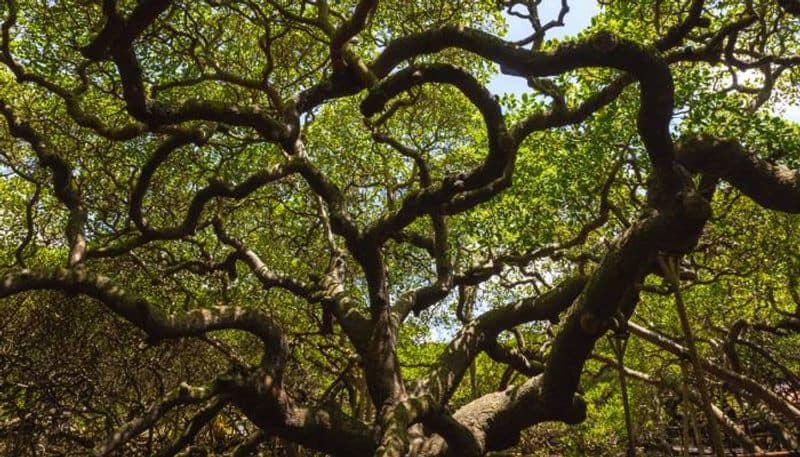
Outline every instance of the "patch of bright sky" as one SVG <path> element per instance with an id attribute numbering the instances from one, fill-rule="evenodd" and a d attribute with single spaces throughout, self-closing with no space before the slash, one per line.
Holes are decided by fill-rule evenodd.
<path id="1" fill-rule="evenodd" d="M 591 20 L 600 10 L 599 6 L 595 0 L 582 0 L 578 2 L 570 2 L 570 9 L 565 18 L 563 27 L 556 27 L 549 30 L 546 36 L 547 39 L 561 39 L 576 35 L 591 24 Z M 503 95 L 508 93 L 519 94 L 530 91 L 524 78 L 508 76 L 499 73 L 489 83 L 488 88 L 492 93 Z M 527 20 L 513 16 L 507 16 L 509 30 L 505 37 L 509 41 L 522 40 L 531 34 L 531 25 Z M 540 19 L 543 24 L 557 18 L 561 8 L 561 0 L 545 0 L 540 4 L 539 11 Z"/>
<path id="2" fill-rule="evenodd" d="M 561 39 L 574 36 L 589 26 L 593 17 L 600 12 L 600 8 L 595 0 L 583 0 L 579 2 L 573 1 L 564 20 L 565 26 L 551 29 L 546 35 L 547 39 Z M 498 72 L 489 83 L 488 88 L 492 93 L 500 95 L 511 94 L 520 94 L 531 91 L 523 78 L 504 75 Z M 509 30 L 505 37 L 509 41 L 520 40 L 527 37 L 531 31 L 531 26 L 527 20 L 513 16 L 507 16 Z M 543 0 L 539 8 L 540 18 L 543 24 L 558 17 L 561 6 L 561 0 Z M 784 118 L 800 123 L 800 104 L 795 104 L 778 105 L 773 108 L 773 113 Z"/>

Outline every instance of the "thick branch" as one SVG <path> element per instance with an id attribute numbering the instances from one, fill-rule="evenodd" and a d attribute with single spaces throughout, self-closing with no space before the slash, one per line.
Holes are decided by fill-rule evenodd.
<path id="1" fill-rule="evenodd" d="M 42 166 L 48 168 L 52 173 L 53 190 L 56 196 L 68 210 L 68 217 L 66 229 L 66 237 L 69 248 L 68 263 L 69 268 L 81 262 L 86 252 L 86 240 L 85 227 L 87 219 L 87 212 L 81 199 L 80 192 L 72 176 L 72 167 L 60 156 L 51 150 L 42 135 L 38 132 L 28 123 L 18 118 L 8 104 L 4 100 L 0 100 L 0 113 L 5 117 L 9 131 L 15 137 L 27 142 L 36 154 Z"/>
<path id="2" fill-rule="evenodd" d="M 492 187 L 495 194 L 509 185 L 515 157 L 515 147 L 507 132 L 503 116 L 498 102 L 476 79 L 460 68 L 445 64 L 409 67 L 398 72 L 387 78 L 373 89 L 361 104 L 361 111 L 367 118 L 382 110 L 389 100 L 413 87 L 427 83 L 440 83 L 453 85 L 462 92 L 482 114 L 486 126 L 489 143 L 489 153 L 481 165 L 468 173 L 449 177 L 436 187 L 427 186 L 405 198 L 400 209 L 395 213 L 383 218 L 368 229 L 366 236 L 375 239 L 378 244 L 383 242 L 407 226 L 421 214 L 433 212 L 446 203 L 457 207 L 456 202 L 451 201 L 457 194 L 474 190 L 488 185 L 495 181 L 501 180 L 506 184 Z"/>
<path id="3" fill-rule="evenodd" d="M 419 55 L 435 53 L 445 49 L 454 47 L 466 50 L 499 64 L 504 73 L 526 77 L 540 77 L 557 75 L 577 68 L 596 67 L 615 68 L 629 73 L 639 80 L 641 88 L 641 104 L 638 120 L 639 132 L 658 174 L 668 182 L 674 179 L 672 164 L 674 150 L 669 131 L 674 101 L 672 76 L 666 63 L 653 51 L 607 33 L 600 33 L 582 42 L 563 45 L 551 53 L 537 52 L 521 49 L 490 34 L 477 30 L 453 26 L 447 26 L 439 29 L 427 31 L 397 39 L 389 44 L 372 66 L 373 72 L 381 78 L 402 62 Z"/>
<path id="4" fill-rule="evenodd" d="M 417 390 L 432 396 L 438 404 L 443 405 L 447 402 L 477 354 L 495 342 L 497 335 L 501 332 L 515 327 L 523 323 L 539 320 L 557 320 L 560 313 L 569 307 L 588 281 L 587 277 L 580 276 L 567 279 L 553 289 L 538 297 L 525 299 L 515 303 L 488 311 L 472 321 L 460 330 L 441 355 L 435 369 L 421 382 Z"/>
<path id="5" fill-rule="evenodd" d="M 113 312 L 147 333 L 152 341 L 202 335 L 210 331 L 230 329 L 242 330 L 254 334 L 265 343 L 265 355 L 264 364 L 280 372 L 286 350 L 282 331 L 275 322 L 254 308 L 227 306 L 195 309 L 184 313 L 166 314 L 145 299 L 125 291 L 116 285 L 107 277 L 91 274 L 82 269 L 61 269 L 49 274 L 43 274 L 25 270 L 18 273 L 6 274 L 0 284 L 0 298 L 23 292 L 37 290 L 53 290 L 68 293 L 79 293 L 95 298 L 107 306 Z"/>
<path id="6" fill-rule="evenodd" d="M 104 0 L 103 5 L 103 11 L 106 17 L 106 22 L 102 30 L 93 41 L 82 49 L 84 56 L 96 60 L 102 60 L 112 47 L 129 48 L 132 44 L 155 20 L 158 16 L 170 6 L 172 0 L 141 0 L 127 18 L 122 18 L 116 10 L 116 0 Z"/>
<path id="7" fill-rule="evenodd" d="M 684 141 L 678 151 L 678 160 L 691 172 L 700 173 L 725 180 L 763 207 L 770 209 L 791 213 L 800 213 L 800 177 L 797 172 L 782 165 L 772 164 L 747 151 L 736 140 L 725 140 L 701 137 Z"/>
<path id="8" fill-rule="evenodd" d="M 343 457 L 352 455 L 365 456 L 372 455 L 377 447 L 372 431 L 367 425 L 343 413 L 333 405 L 308 408 L 296 405 L 280 386 L 269 379 L 264 383 L 260 376 L 255 381 L 255 389 L 252 383 L 232 387 L 233 401 L 251 421 L 262 429 L 266 434 L 278 436 L 289 441 L 302 444 L 304 447 Z"/>
<path id="9" fill-rule="evenodd" d="M 570 402 L 577 389 L 584 363 L 591 353 L 597 339 L 632 311 L 639 297 L 635 285 L 641 283 L 656 255 L 661 251 L 674 252 L 684 252 L 695 244 L 710 213 L 708 202 L 692 190 L 677 195 L 681 201 L 669 211 L 652 211 L 630 227 L 613 245 L 573 306 L 554 342 L 543 380 L 543 387 L 546 398 L 554 407 Z"/>

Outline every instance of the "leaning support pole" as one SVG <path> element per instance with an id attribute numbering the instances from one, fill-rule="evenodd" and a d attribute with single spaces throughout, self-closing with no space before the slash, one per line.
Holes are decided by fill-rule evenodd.
<path id="1" fill-rule="evenodd" d="M 626 457 L 636 457 L 636 441 L 635 434 L 630 407 L 624 363 L 624 358 L 627 347 L 628 339 L 629 334 L 625 330 L 612 335 L 609 340 L 617 359 L 620 385 L 627 436 L 628 447 Z"/>
<path id="2" fill-rule="evenodd" d="M 696 383 L 700 394 L 708 426 L 708 430 L 716 457 L 724 457 L 725 453 L 720 430 L 713 410 L 708 388 L 706 383 L 704 371 L 699 360 L 693 335 L 691 329 L 680 289 L 678 270 L 678 257 L 671 257 L 659 256 L 658 261 L 673 292 L 682 330 L 692 366 L 696 379 Z"/>
<path id="3" fill-rule="evenodd" d="M 702 446 L 702 441 L 696 418 L 693 412 L 693 406 L 691 402 L 691 396 L 689 390 L 689 384 L 690 380 L 689 371 L 684 360 L 680 362 L 681 377 L 681 388 L 683 415 L 682 416 L 682 423 L 684 456 L 688 457 L 690 444 L 692 441 L 692 435 L 695 445 L 699 450 Z"/>
<path id="4" fill-rule="evenodd" d="M 685 378 L 682 382 L 682 402 L 683 412 L 681 420 L 681 429 L 682 433 L 681 437 L 682 441 L 682 457 L 689 457 L 689 446 L 690 442 L 689 427 L 689 419 L 690 407 L 688 397 L 688 389 L 686 385 L 686 381 Z"/>

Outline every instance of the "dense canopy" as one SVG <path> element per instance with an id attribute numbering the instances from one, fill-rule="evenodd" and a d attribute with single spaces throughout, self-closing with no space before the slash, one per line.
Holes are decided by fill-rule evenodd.
<path id="1" fill-rule="evenodd" d="M 800 436 L 800 286 L 800 232 L 800 126 L 791 120 L 800 96 L 800 3 L 796 0 L 604 0 L 587 28 L 568 38 L 557 32 L 592 2 L 544 0 L 1 0 L 0 58 L 0 455 L 456 456 L 509 455 L 679 455 L 695 448 L 716 453 L 796 450 Z M 527 88 L 496 95 L 486 88 L 514 78 Z"/>

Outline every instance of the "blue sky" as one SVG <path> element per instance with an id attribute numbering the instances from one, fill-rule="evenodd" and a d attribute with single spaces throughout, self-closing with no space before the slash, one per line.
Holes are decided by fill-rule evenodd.
<path id="1" fill-rule="evenodd" d="M 551 29 L 547 35 L 548 39 L 573 36 L 590 25 L 592 17 L 600 11 L 599 6 L 595 0 L 583 0 L 579 2 L 571 1 L 570 10 L 564 20 L 565 26 Z M 530 90 L 523 78 L 507 76 L 499 74 L 490 81 L 488 87 L 491 92 L 500 95 L 508 93 L 520 94 Z M 509 40 L 517 40 L 527 37 L 530 32 L 530 25 L 526 20 L 512 16 L 508 17 L 510 28 L 505 38 Z M 561 6 L 561 0 L 544 0 L 540 6 L 540 22 L 545 23 L 557 17 Z M 779 108 L 785 118 L 800 123 L 800 104 L 783 106 Z"/>
<path id="2" fill-rule="evenodd" d="M 591 18 L 599 12 L 599 7 L 596 1 L 592 0 L 580 1 L 580 6 L 574 0 L 564 20 L 565 26 L 551 29 L 546 35 L 548 39 L 557 38 L 562 38 L 574 35 L 590 25 Z M 530 91 L 524 78 L 506 76 L 500 74 L 491 81 L 488 87 L 490 91 L 496 94 L 519 93 Z M 530 34 L 531 27 L 528 21 L 514 16 L 508 16 L 510 28 L 506 40 L 521 40 Z M 561 7 L 561 0 L 544 0 L 540 6 L 540 19 L 543 24 L 557 17 Z"/>

